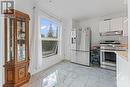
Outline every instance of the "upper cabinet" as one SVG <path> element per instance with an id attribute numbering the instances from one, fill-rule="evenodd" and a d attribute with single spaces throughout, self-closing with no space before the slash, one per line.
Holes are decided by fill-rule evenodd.
<path id="1" fill-rule="evenodd" d="M 119 17 L 121 18 L 116 18 L 108 20 L 102 21 L 100 22 L 99 27 L 99 31 L 100 33 L 104 32 L 115 31 L 121 31 L 122 29 L 123 33 L 123 36 L 128 36 L 128 18 L 126 17 L 122 18 L 124 17 Z"/>
<path id="2" fill-rule="evenodd" d="M 110 31 L 110 20 L 106 21 L 101 21 L 99 26 L 100 28 L 100 32 L 105 32 Z"/>
<path id="3" fill-rule="evenodd" d="M 122 24 L 123 22 L 123 18 L 121 17 L 119 18 L 117 18 L 110 20 L 110 31 L 118 31 L 123 30 Z"/>
<path id="4" fill-rule="evenodd" d="M 125 17 L 123 19 L 123 36 L 128 36 L 128 19 L 129 18 Z"/>

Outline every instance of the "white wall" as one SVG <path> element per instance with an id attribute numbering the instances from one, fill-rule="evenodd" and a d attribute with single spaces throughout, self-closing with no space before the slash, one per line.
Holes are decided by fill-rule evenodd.
<path id="1" fill-rule="evenodd" d="M 4 28 L 3 30 L 4 24 L 4 23 L 3 19 L 4 21 L 3 17 L 0 17 L 0 87 L 2 87 L 2 84 L 4 81 L 3 73 L 4 74 L 2 71 L 4 70 L 3 66 L 4 60 L 4 47 L 3 49 L 4 45 L 4 41 L 3 43 L 4 35 Z"/>
<path id="2" fill-rule="evenodd" d="M 78 29 L 79 27 L 79 21 L 72 19 L 72 28 L 75 29 L 73 28 Z"/>
<path id="3" fill-rule="evenodd" d="M 72 19 L 70 18 L 66 19 L 61 20 L 63 21 L 63 26 L 62 24 L 63 28 L 63 36 L 62 40 L 63 38 L 64 50 L 64 55 L 65 59 L 70 60 L 71 58 L 70 50 L 71 48 L 71 41 L 70 37 L 72 28 Z"/>

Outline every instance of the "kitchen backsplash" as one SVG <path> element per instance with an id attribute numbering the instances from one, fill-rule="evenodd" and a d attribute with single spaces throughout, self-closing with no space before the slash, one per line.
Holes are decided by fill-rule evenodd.
<path id="1" fill-rule="evenodd" d="M 128 36 L 122 36 L 124 37 L 120 37 L 119 40 L 120 42 L 124 44 L 128 43 Z"/>

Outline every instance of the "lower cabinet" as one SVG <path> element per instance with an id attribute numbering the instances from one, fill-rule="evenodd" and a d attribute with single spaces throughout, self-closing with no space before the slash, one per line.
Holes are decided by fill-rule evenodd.
<path id="1" fill-rule="evenodd" d="M 117 53 L 117 87 L 129 87 L 129 79 L 128 75 L 130 74 L 129 71 L 129 62 L 125 60 L 119 55 Z"/>
<path id="2" fill-rule="evenodd" d="M 5 73 L 6 71 L 5 76 L 5 83 L 7 84 L 4 84 L 4 87 L 19 87 L 25 83 L 29 81 L 30 77 L 30 73 L 28 73 L 28 66 L 29 68 L 28 64 L 30 63 L 26 62 L 24 62 L 19 64 L 13 65 L 5 65 Z"/>

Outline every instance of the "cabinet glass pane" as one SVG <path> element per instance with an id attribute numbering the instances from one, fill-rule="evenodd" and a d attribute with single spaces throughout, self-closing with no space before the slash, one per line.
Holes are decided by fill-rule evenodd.
<path id="1" fill-rule="evenodd" d="M 7 62 L 11 62 L 12 61 L 14 56 L 13 53 L 13 22 L 14 22 L 12 18 L 7 18 Z"/>
<path id="2" fill-rule="evenodd" d="M 25 22 L 22 20 L 18 20 L 17 23 L 17 59 L 18 61 L 22 61 L 25 60 Z"/>

